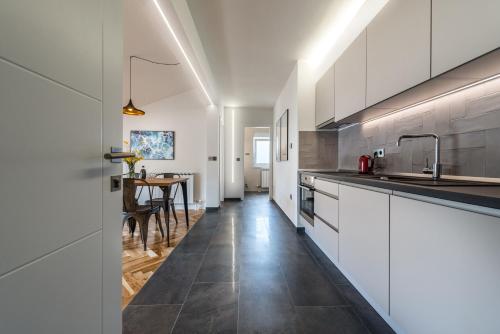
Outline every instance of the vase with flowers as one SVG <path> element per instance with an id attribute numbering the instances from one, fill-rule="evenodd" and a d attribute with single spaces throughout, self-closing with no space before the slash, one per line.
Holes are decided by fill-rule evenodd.
<path id="1" fill-rule="evenodd" d="M 127 164 L 128 168 L 128 177 L 130 178 L 134 178 L 135 176 L 135 164 L 139 161 L 143 160 L 143 158 L 138 150 L 134 150 L 134 152 L 135 156 L 133 157 L 124 158 L 123 161 Z M 125 146 L 128 146 L 129 142 L 125 140 L 124 142 Z"/>
<path id="2" fill-rule="evenodd" d="M 143 157 L 138 153 L 140 152 L 134 152 L 136 156 L 132 157 L 124 158 L 123 160 L 125 161 L 128 167 L 128 175 L 130 178 L 134 178 L 135 176 L 135 164 L 139 161 L 143 160 Z"/>

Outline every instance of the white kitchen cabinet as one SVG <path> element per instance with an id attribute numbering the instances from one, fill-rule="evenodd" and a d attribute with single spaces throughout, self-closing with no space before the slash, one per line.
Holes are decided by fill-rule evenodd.
<path id="1" fill-rule="evenodd" d="M 317 126 L 330 120 L 334 119 L 335 114 L 334 113 L 334 66 L 332 65 L 322 77 L 318 81 L 316 84 L 316 88 L 315 95 L 316 93 L 315 114 L 315 125 Z"/>
<path id="2" fill-rule="evenodd" d="M 335 105 L 335 120 L 338 121 L 366 108 L 366 48 L 367 46 L 366 33 L 365 29 L 350 46 L 344 52 L 340 57 L 335 64 L 335 95 L 334 99 Z"/>
<path id="3" fill-rule="evenodd" d="M 330 195 L 338 198 L 339 190 L 339 184 L 334 182 L 322 180 L 323 179 L 315 179 L 315 183 L 314 185 L 315 189 L 328 194 Z"/>
<path id="4" fill-rule="evenodd" d="M 500 1 L 496 0 L 432 0 L 432 75 L 433 77 L 462 64 L 497 48 L 500 47 L 500 21 L 497 16 L 500 11 Z"/>
<path id="5" fill-rule="evenodd" d="M 389 310 L 389 195 L 387 194 L 348 186 L 340 185 L 339 194 L 339 262 L 342 268 L 353 281 L 354 285 L 362 290 L 382 309 L 388 314 Z"/>
<path id="6" fill-rule="evenodd" d="M 314 213 L 322 219 L 335 228 L 338 229 L 338 200 L 328 195 L 320 193 L 316 190 L 315 195 Z"/>
<path id="7" fill-rule="evenodd" d="M 370 106 L 412 87 L 430 78 L 431 16 L 431 0 L 394 0 L 388 2 L 382 10 L 367 27 L 367 106 Z"/>
<path id="8" fill-rule="evenodd" d="M 315 241 L 318 246 L 327 256 L 330 260 L 336 264 L 338 263 L 338 241 L 339 235 L 338 226 L 338 203 L 339 185 L 336 183 L 318 179 L 315 180 L 314 215 L 314 231 Z"/>
<path id="9" fill-rule="evenodd" d="M 391 318 L 407 333 L 500 333 L 500 284 L 500 219 L 493 217 L 391 195 L 390 264 L 391 273 L 390 304 Z"/>
<path id="10" fill-rule="evenodd" d="M 315 216 L 314 223 L 315 233 L 316 239 L 315 241 L 318 246 L 327 256 L 333 263 L 338 264 L 338 250 L 339 234 L 336 230 L 329 226 Z"/>

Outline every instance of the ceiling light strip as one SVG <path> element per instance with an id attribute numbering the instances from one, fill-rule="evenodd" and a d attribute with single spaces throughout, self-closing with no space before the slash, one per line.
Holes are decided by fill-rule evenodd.
<path id="1" fill-rule="evenodd" d="M 207 98 L 210 104 L 210 106 L 214 105 L 214 104 L 207 90 L 201 80 L 193 65 L 188 56 L 176 34 L 169 22 L 166 16 L 160 6 L 157 0 L 153 0 L 153 1 L 161 16 L 168 29 L 172 35 L 176 43 L 181 51 L 195 77 Z"/>
<path id="2" fill-rule="evenodd" d="M 443 97 L 448 96 L 453 94 L 485 83 L 496 79 L 500 77 L 500 73 L 466 85 L 452 90 L 438 95 L 424 100 L 410 105 L 393 111 L 384 115 L 376 117 L 372 119 L 361 122 L 360 124 L 364 124 L 378 120 L 395 114 L 415 107 L 422 105 L 426 103 L 434 101 Z"/>

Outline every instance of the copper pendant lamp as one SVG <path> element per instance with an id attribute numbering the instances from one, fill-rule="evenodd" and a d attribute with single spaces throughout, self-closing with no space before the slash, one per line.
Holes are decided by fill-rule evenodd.
<path id="1" fill-rule="evenodd" d="M 122 108 L 122 113 L 126 115 L 136 116 L 140 116 L 145 115 L 144 111 L 135 107 L 132 101 L 132 59 L 135 58 L 155 64 L 164 65 L 177 65 L 180 63 L 162 63 L 153 61 L 143 58 L 136 56 L 130 56 L 129 59 L 129 71 L 130 69 L 129 78 L 129 90 L 130 96 L 128 104 Z"/>

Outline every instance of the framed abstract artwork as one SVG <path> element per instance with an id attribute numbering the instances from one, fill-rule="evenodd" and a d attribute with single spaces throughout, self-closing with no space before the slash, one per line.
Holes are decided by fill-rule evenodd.
<path id="1" fill-rule="evenodd" d="M 280 120 L 279 118 L 276 122 L 275 129 L 275 145 L 276 157 L 276 161 L 280 161 L 280 124 Z"/>
<path id="2" fill-rule="evenodd" d="M 133 130 L 130 133 L 130 146 L 131 152 L 138 151 L 145 160 L 175 160 L 175 131 L 155 131 Z"/>
<path id="3" fill-rule="evenodd" d="M 282 115 L 280 118 L 280 161 L 287 161 L 288 159 L 288 116 L 289 110 L 287 109 Z"/>

